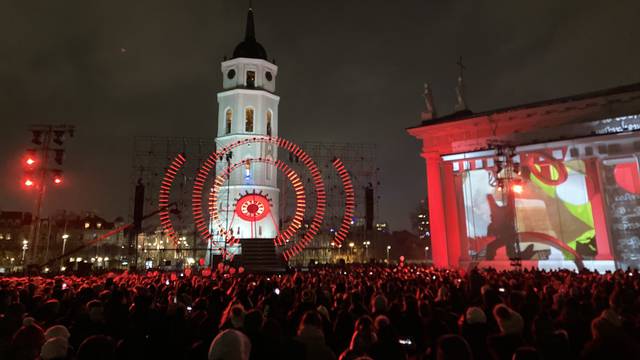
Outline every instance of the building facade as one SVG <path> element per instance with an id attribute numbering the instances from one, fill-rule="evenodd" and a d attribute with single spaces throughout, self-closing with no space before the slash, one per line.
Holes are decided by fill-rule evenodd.
<path id="1" fill-rule="evenodd" d="M 424 117 L 421 124 L 407 131 L 422 142 L 422 157 L 426 160 L 427 186 L 432 255 L 435 265 L 443 267 L 466 267 L 474 265 L 501 267 L 511 267 L 516 259 L 523 266 L 535 266 L 545 268 L 577 268 L 608 269 L 640 266 L 640 181 L 638 169 L 638 153 L 640 149 L 640 83 L 591 93 L 479 113 L 464 111 L 440 118 Z"/>

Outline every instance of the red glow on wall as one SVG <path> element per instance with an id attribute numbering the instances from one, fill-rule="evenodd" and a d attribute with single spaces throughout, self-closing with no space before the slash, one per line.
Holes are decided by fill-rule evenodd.
<path id="1" fill-rule="evenodd" d="M 640 175 L 638 171 L 638 164 L 634 161 L 615 165 L 614 172 L 614 177 L 617 184 L 625 190 L 631 193 L 636 194 L 640 194 Z"/>

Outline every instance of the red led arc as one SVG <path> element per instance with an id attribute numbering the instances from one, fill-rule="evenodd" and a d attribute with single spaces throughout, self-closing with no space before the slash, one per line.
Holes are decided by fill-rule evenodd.
<path id="1" fill-rule="evenodd" d="M 194 179 L 194 183 L 192 195 L 192 212 L 195 225 L 203 240 L 207 242 L 212 239 L 212 235 L 209 230 L 202 210 L 202 193 L 208 175 L 215 167 L 217 156 L 214 151 L 204 162 L 199 169 Z"/>
<path id="2" fill-rule="evenodd" d="M 296 207 L 293 219 L 284 231 L 280 232 L 274 240 L 276 245 L 281 246 L 285 244 L 294 234 L 301 227 L 306 207 L 306 197 L 303 184 L 296 172 L 283 162 L 279 160 L 275 161 L 270 159 L 266 159 L 258 158 L 251 161 L 268 164 L 274 166 L 285 174 L 293 186 L 296 196 Z M 209 210 L 211 215 L 211 219 L 218 225 L 218 234 L 225 237 L 225 241 L 231 245 L 236 244 L 239 240 L 233 236 L 231 229 L 227 229 L 222 225 L 219 213 L 217 207 L 219 192 L 229 174 L 239 167 L 245 165 L 244 161 L 233 164 L 216 177 L 209 199 Z"/>
<path id="3" fill-rule="evenodd" d="M 326 194 L 323 180 L 317 166 L 308 154 L 307 154 L 295 144 L 283 139 L 278 139 L 278 146 L 287 150 L 298 158 L 309 170 L 313 179 L 316 192 L 316 206 L 315 213 L 309 228 L 300 240 L 293 244 L 290 248 L 283 252 L 284 259 L 288 261 L 292 257 L 301 252 L 312 240 L 319 230 L 324 217 L 326 206 Z"/>
<path id="4" fill-rule="evenodd" d="M 172 184 L 176 176 L 186 161 L 184 154 L 180 153 L 175 157 L 166 170 L 160 187 L 159 198 L 158 202 L 159 210 L 160 222 L 164 232 L 172 242 L 177 243 L 178 241 L 178 237 L 171 220 L 168 207 L 169 207 L 169 198 Z"/>
<path id="5" fill-rule="evenodd" d="M 333 160 L 333 165 L 339 175 L 344 188 L 345 198 L 345 206 L 342 221 L 340 227 L 335 235 L 335 240 L 339 246 L 346 238 L 350 230 L 352 218 L 353 218 L 355 206 L 355 196 L 352 182 L 348 172 L 340 159 L 337 158 Z"/>

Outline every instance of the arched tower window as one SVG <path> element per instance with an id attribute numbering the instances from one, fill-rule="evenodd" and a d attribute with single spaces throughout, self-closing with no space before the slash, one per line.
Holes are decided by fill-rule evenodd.
<path id="1" fill-rule="evenodd" d="M 271 123 L 272 119 L 272 111 L 270 110 L 268 110 L 266 115 L 267 119 L 266 126 L 266 134 L 269 136 L 273 135 L 272 134 L 272 127 Z"/>
<path id="2" fill-rule="evenodd" d="M 245 109 L 245 132 L 253 132 L 254 124 L 254 109 L 249 107 Z"/>
<path id="3" fill-rule="evenodd" d="M 229 134 L 231 131 L 232 121 L 233 117 L 233 113 L 231 109 L 230 108 L 226 110 L 226 115 L 225 113 L 226 118 L 225 129 L 225 134 Z"/>

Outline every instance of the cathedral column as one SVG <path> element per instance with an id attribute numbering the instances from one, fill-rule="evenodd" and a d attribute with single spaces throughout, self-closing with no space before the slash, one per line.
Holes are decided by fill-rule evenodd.
<path id="1" fill-rule="evenodd" d="M 432 257 L 434 266 L 439 267 L 449 267 L 449 262 L 445 216 L 445 206 L 443 196 L 442 176 L 441 171 L 443 165 L 440 155 L 434 152 L 430 152 L 421 154 L 426 160 L 428 203 L 431 237 Z"/>
<path id="2" fill-rule="evenodd" d="M 606 219 L 604 199 L 601 189 L 601 185 L 599 173 L 599 159 L 595 158 L 584 159 L 585 167 L 587 192 L 591 205 L 593 219 L 595 231 L 597 252 L 595 260 L 612 260 L 611 247 L 609 240 L 609 236 Z"/>
<path id="3" fill-rule="evenodd" d="M 441 167 L 443 173 L 442 180 L 443 184 L 444 212 L 446 227 L 446 240 L 448 248 L 448 265 L 451 267 L 458 267 L 461 253 L 460 229 L 458 221 L 458 201 L 457 197 L 460 188 L 457 183 L 453 169 L 453 164 L 449 162 L 444 162 Z"/>
<path id="4" fill-rule="evenodd" d="M 466 264 L 471 260 L 469 254 L 469 242 L 467 236 L 467 223 L 464 200 L 463 173 L 459 173 L 454 176 L 456 195 L 456 203 L 458 230 L 460 246 L 460 252 L 459 261 Z"/>

